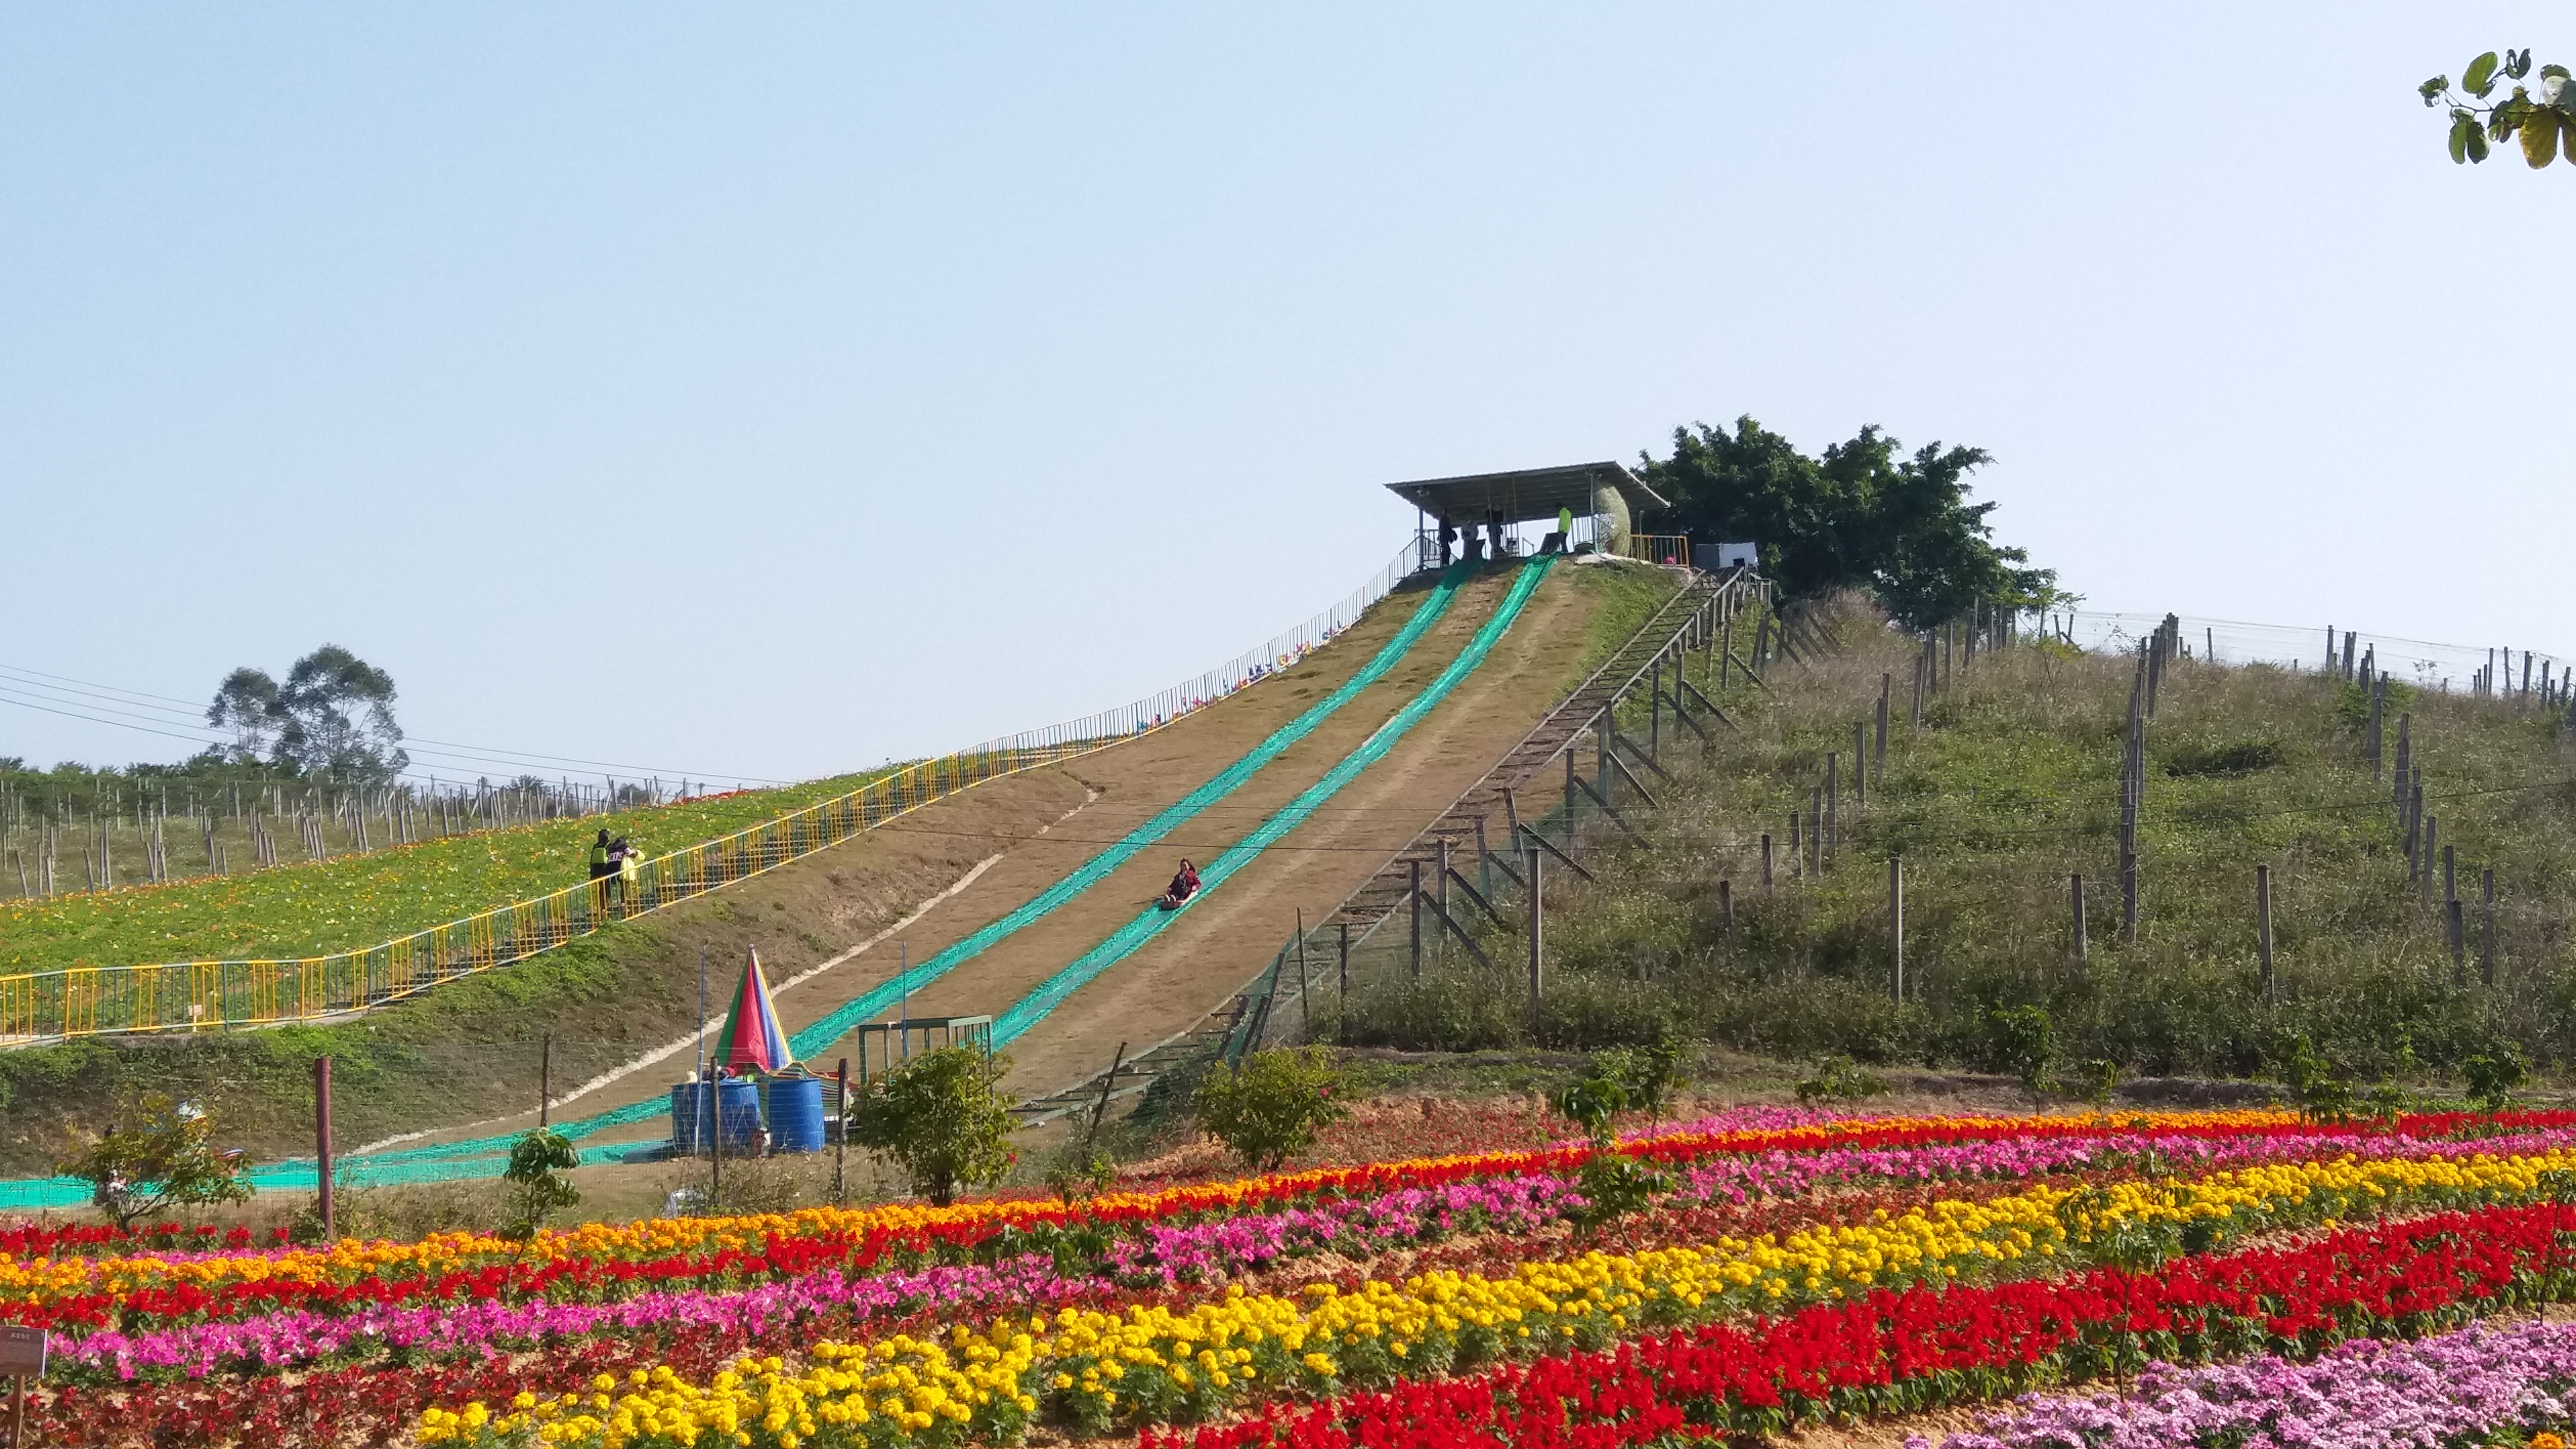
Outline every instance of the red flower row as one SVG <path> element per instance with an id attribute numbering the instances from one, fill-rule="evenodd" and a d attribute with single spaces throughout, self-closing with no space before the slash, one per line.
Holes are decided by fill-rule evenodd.
<path id="1" fill-rule="evenodd" d="M 2576 1205 L 2552 1203 L 2445 1215 L 2336 1233 L 2304 1245 L 2175 1262 L 2154 1273 L 2101 1268 L 2070 1279 L 1873 1295 L 1746 1326 L 1715 1325 L 1590 1353 L 1570 1354 L 1302 1406 L 1275 1406 L 1255 1420 L 1186 1432 L 1146 1431 L 1139 1449 L 1490 1449 L 1613 1449 L 1651 1444 L 1668 1436 L 1765 1433 L 1820 1415 L 1908 1412 L 2122 1373 L 2154 1358 L 2185 1362 L 2266 1350 L 2305 1355 L 2345 1336 L 2417 1333 L 2518 1304 L 2576 1296 Z"/>

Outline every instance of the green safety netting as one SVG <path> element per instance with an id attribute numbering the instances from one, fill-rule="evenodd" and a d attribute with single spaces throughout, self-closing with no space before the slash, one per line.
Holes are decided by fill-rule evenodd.
<path id="1" fill-rule="evenodd" d="M 996 1046 L 1015 1040 L 1046 1018 L 1066 997 L 1141 947 L 1305 819 L 1366 768 L 1378 760 L 1483 660 L 1493 645 L 1509 627 L 1556 557 L 1542 554 L 1525 564 L 1504 600 L 1463 651 L 1434 680 L 1320 779 L 1202 870 L 1202 888 L 1190 902 L 1173 911 L 1149 908 L 1044 982 L 995 1019 L 992 1034 Z"/>

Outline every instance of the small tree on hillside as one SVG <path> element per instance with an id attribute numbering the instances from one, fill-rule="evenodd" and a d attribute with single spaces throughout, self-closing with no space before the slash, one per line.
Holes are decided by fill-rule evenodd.
<path id="1" fill-rule="evenodd" d="M 580 1165 L 579 1154 L 567 1137 L 542 1127 L 523 1136 L 513 1147 L 503 1177 L 509 1185 L 509 1211 L 500 1229 L 502 1236 L 521 1242 L 532 1238 L 555 1212 L 578 1203 L 582 1196 L 577 1188 L 554 1174 Z"/>
<path id="2" fill-rule="evenodd" d="M 1011 1059 L 973 1044 L 938 1049 L 914 1058 L 854 1095 L 847 1122 L 848 1139 L 902 1165 L 917 1190 L 942 1207 L 952 1202 L 958 1186 L 997 1183 L 1017 1158 L 1009 1144 L 1015 1124 L 1009 1112 L 1013 1101 L 996 1086 Z"/>
<path id="3" fill-rule="evenodd" d="M 1254 1052 L 1234 1072 L 1213 1071 L 1196 1092 L 1196 1114 L 1201 1126 L 1255 1170 L 1276 1171 L 1289 1156 L 1312 1147 L 1321 1129 L 1348 1116 L 1346 1079 L 1323 1048 L 1311 1047 Z"/>
<path id="4" fill-rule="evenodd" d="M 251 1195 L 250 1187 L 239 1180 L 245 1154 L 215 1147 L 215 1118 L 196 1103 L 153 1093 L 99 1138 L 85 1144 L 59 1165 L 62 1172 L 91 1182 L 94 1204 L 120 1230 L 130 1230 L 136 1221 L 171 1209 L 243 1201 Z"/>

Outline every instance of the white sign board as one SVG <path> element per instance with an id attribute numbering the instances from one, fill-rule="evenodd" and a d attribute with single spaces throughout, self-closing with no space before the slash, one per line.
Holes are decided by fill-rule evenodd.
<path id="1" fill-rule="evenodd" d="M 1758 543 L 1749 542 L 1721 542 L 1718 546 L 1718 569 L 1723 570 L 1741 565 L 1750 568 L 1758 567 Z"/>

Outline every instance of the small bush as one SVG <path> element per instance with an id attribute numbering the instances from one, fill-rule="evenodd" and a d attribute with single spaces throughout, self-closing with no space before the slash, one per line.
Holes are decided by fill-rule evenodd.
<path id="1" fill-rule="evenodd" d="M 1290 1155 L 1312 1147 L 1321 1129 L 1348 1116 L 1346 1079 L 1323 1048 L 1259 1051 L 1247 1056 L 1236 1071 L 1213 1071 L 1198 1087 L 1195 1106 L 1200 1125 L 1255 1170 L 1277 1170 Z"/>
<path id="2" fill-rule="evenodd" d="M 2042 1098 L 2048 1073 L 2056 1059 L 2050 1015 L 2043 1006 L 2031 1005 L 1991 1011 L 1987 1019 L 1987 1048 L 1991 1065 L 2014 1076 L 2035 1104 Z"/>
<path id="3" fill-rule="evenodd" d="M 2529 1081 L 2529 1065 L 2517 1047 L 2509 1042 L 2498 1042 L 2486 1050 L 2469 1057 L 2460 1066 L 2471 1099 L 2480 1109 L 2491 1113 L 2504 1111 L 2515 1093 Z"/>
<path id="4" fill-rule="evenodd" d="M 1049 1166 L 1044 1179 L 1048 1189 L 1069 1207 L 1107 1190 L 1116 1182 L 1117 1162 L 1107 1151 L 1089 1145 L 1068 1143 Z"/>
<path id="5" fill-rule="evenodd" d="M 1820 1101 L 1852 1102 L 1884 1094 L 1890 1089 L 1885 1080 L 1855 1065 L 1849 1057 L 1829 1056 L 1821 1061 L 1813 1073 L 1796 1084 L 1796 1096 L 1803 1105 Z"/>
<path id="6" fill-rule="evenodd" d="M 999 1182 L 1017 1159 L 1009 1144 L 1016 1125 L 1010 1115 L 1011 1101 L 995 1085 L 1010 1063 L 1007 1055 L 990 1053 L 972 1044 L 932 1050 L 873 1080 L 853 1099 L 848 1122 L 848 1139 L 895 1161 L 907 1172 L 916 1190 L 941 1207 L 952 1203 L 959 1185 Z"/>
<path id="7" fill-rule="evenodd" d="M 567 1138 L 543 1127 L 524 1135 L 513 1147 L 503 1176 L 510 1205 L 498 1229 L 502 1237 L 520 1241 L 532 1239 L 554 1213 L 581 1201 L 580 1191 L 554 1174 L 580 1165 L 579 1154 Z"/>
<path id="8" fill-rule="evenodd" d="M 248 1200 L 252 1189 L 238 1177 L 246 1163 L 242 1152 L 215 1147 L 216 1118 L 193 1101 L 176 1101 L 159 1093 L 145 1096 L 102 1136 L 79 1148 L 60 1165 L 63 1173 L 90 1181 L 95 1205 L 119 1229 L 130 1230 L 136 1221 L 176 1208 L 210 1206 Z"/>

